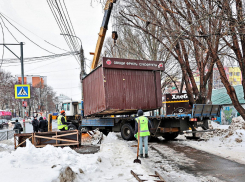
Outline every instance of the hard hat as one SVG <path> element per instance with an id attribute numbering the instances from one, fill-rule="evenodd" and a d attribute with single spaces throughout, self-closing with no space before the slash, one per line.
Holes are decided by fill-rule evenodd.
<path id="1" fill-rule="evenodd" d="M 61 114 L 65 113 L 65 111 L 63 110 L 61 110 Z"/>

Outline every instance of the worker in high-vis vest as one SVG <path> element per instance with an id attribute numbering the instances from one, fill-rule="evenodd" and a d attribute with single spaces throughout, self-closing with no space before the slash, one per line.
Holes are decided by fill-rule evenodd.
<path id="1" fill-rule="evenodd" d="M 149 157 L 148 152 L 148 136 L 150 136 L 151 123 L 150 122 L 147 117 L 143 116 L 143 112 L 142 110 L 138 110 L 138 116 L 135 120 L 135 135 L 134 135 L 137 140 L 138 138 L 138 132 L 139 132 L 140 135 L 139 142 L 140 157 L 142 158 L 143 156 L 143 144 L 144 142 L 145 154 L 145 158 L 147 158 Z M 141 131 L 138 131 L 138 124 L 139 124 L 139 130 Z"/>
<path id="2" fill-rule="evenodd" d="M 65 112 L 66 111 L 62 110 L 60 115 L 59 115 L 57 120 L 58 128 L 60 131 L 64 131 L 68 130 L 68 125 L 67 121 L 65 117 Z"/>

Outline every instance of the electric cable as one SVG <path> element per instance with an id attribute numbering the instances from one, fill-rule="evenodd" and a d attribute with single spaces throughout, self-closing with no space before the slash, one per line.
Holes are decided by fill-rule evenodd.
<path id="1" fill-rule="evenodd" d="M 74 54 L 76 55 L 80 53 L 78 52 L 67 52 L 69 53 L 65 53 L 52 55 L 45 56 L 35 57 L 24 58 L 24 62 L 30 62 L 30 61 L 34 62 L 39 60 L 43 60 L 52 59 L 59 57 L 66 56 L 74 55 Z M 4 62 L 6 62 L 2 64 L 5 64 L 15 63 L 19 62 L 19 59 L 15 58 L 10 58 L 12 59 L 4 59 Z"/>
<path id="2" fill-rule="evenodd" d="M 0 13 L 0 16 L 2 14 L 9 19 L 20 26 L 21 27 L 23 28 L 34 35 L 41 39 L 47 43 L 61 50 L 66 51 L 68 51 L 57 46 L 52 44 L 49 42 L 45 40 L 41 37 L 29 30 L 17 22 L 12 19 L 8 16 L 3 13 Z"/>
<path id="3" fill-rule="evenodd" d="M 11 35 L 16 41 L 18 43 L 20 43 L 12 33 L 5 24 L 5 23 L 0 15 L 1 21 L 2 19 L 3 24 L 8 31 Z"/>
<path id="4" fill-rule="evenodd" d="M 67 19 L 66 21 L 66 16 L 61 14 L 64 14 L 62 6 L 61 5 L 61 10 L 58 5 L 59 4 L 57 4 L 58 10 L 60 11 L 58 11 L 60 15 L 62 21 L 61 21 L 63 25 L 65 28 L 67 34 L 70 35 L 72 34 L 69 29 L 70 29 L 69 24 L 66 23 Z M 73 37 L 72 36 L 68 36 L 69 39 L 74 51 L 77 50 L 77 49 L 73 40 Z M 55 2 L 57 3 L 57 1 Z"/>
<path id="5" fill-rule="evenodd" d="M 26 38 L 34 44 L 40 48 L 50 53 L 54 54 L 56 53 L 51 52 L 44 48 L 39 45 L 33 41 L 29 38 L 23 33 L 15 26 L 4 16 L 0 13 L 1 16 L 7 21 L 20 33 Z"/>
<path id="6" fill-rule="evenodd" d="M 69 15 L 66 5 L 64 0 L 63 1 L 63 2 L 66 12 L 68 16 L 68 18 L 70 22 L 73 32 L 72 36 L 73 35 L 76 36 L 74 28 Z M 79 45 L 78 41 L 75 39 L 76 41 L 74 42 L 78 43 L 76 44 Z M 78 50 L 79 50 L 79 46 L 78 46 Z M 81 46 L 82 46 L 82 45 L 81 44 Z"/>
<path id="7" fill-rule="evenodd" d="M 3 66 L 1 67 L 6 67 L 19 66 L 21 64 L 19 63 L 15 63 L 15 65 L 9 65 Z M 28 62 L 26 63 L 26 61 L 23 62 L 26 64 L 28 64 L 39 63 L 41 61 L 32 62 Z M 72 55 L 67 55 L 70 56 Z M 56 58 L 55 56 L 54 58 Z M 64 59 L 65 59 L 65 58 L 64 57 Z"/>
<path id="8" fill-rule="evenodd" d="M 66 17 L 65 12 L 64 14 L 63 8 L 59 0 L 60 6 L 60 8 L 57 2 L 57 0 L 56 0 L 57 8 L 59 11 L 58 11 L 60 15 L 62 22 L 62 23 L 65 28 L 67 32 L 67 34 L 72 35 L 71 29 Z M 74 50 L 74 51 L 79 50 L 76 46 L 72 36 L 68 36 L 68 37 L 70 40 L 72 46 Z"/>
<path id="9" fill-rule="evenodd" d="M 56 8 L 58 12 L 58 9 L 53 2 L 54 1 L 48 0 L 47 1 L 49 6 L 54 17 L 56 22 L 62 33 L 62 34 L 66 34 L 66 33 L 63 26 L 62 27 L 61 21 L 60 21 L 56 12 L 55 9 Z M 68 39 L 69 38 L 65 36 L 64 38 L 68 46 L 71 51 L 74 51 L 74 49 L 73 49 L 71 44 Z M 74 56 L 74 57 L 77 61 L 79 65 L 80 65 L 77 57 Z"/>

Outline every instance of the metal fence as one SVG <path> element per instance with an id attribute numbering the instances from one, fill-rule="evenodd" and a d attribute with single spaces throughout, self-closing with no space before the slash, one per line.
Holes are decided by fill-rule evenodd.
<path id="1" fill-rule="evenodd" d="M 13 138 L 15 133 L 15 130 L 6 130 L 4 131 L 0 131 L 0 141 L 5 140 L 7 140 Z"/>

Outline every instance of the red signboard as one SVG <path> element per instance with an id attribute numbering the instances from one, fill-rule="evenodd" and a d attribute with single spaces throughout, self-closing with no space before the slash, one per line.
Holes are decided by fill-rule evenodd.
<path id="1" fill-rule="evenodd" d="M 157 70 L 164 71 L 165 69 L 164 62 L 162 61 L 153 61 L 139 60 L 127 59 L 115 58 L 111 58 L 103 57 L 103 61 L 102 66 L 105 68 L 110 68 L 127 69 L 145 70 Z"/>
<path id="2" fill-rule="evenodd" d="M 0 116 L 11 116 L 13 114 L 11 112 L 7 111 L 0 111 Z"/>
<path id="3" fill-rule="evenodd" d="M 22 105 L 23 107 L 27 107 L 27 101 L 22 101 Z"/>

